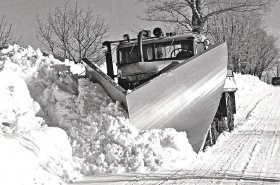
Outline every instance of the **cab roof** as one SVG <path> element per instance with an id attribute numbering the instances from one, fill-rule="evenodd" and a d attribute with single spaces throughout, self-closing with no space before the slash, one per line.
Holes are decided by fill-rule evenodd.
<path id="1" fill-rule="evenodd" d="M 190 33 L 188 34 L 180 35 L 176 36 L 178 35 L 167 37 L 161 37 L 157 38 L 155 37 L 145 38 L 144 37 L 142 41 L 143 45 L 157 43 L 169 42 L 173 42 L 185 40 L 194 40 L 198 42 L 202 42 L 206 39 L 205 35 L 199 34 Z M 118 47 L 120 48 L 124 48 L 131 47 L 137 45 L 137 39 L 134 39 L 129 42 L 125 41 L 121 42 Z"/>

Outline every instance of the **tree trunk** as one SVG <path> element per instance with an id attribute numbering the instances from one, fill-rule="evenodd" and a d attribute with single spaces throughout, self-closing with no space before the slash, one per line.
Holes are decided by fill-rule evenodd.
<path id="1" fill-rule="evenodd" d="M 277 77 L 279 77 L 279 62 L 277 65 Z"/>
<path id="2" fill-rule="evenodd" d="M 192 10 L 192 24 L 193 32 L 196 32 L 201 33 L 201 32 L 203 29 L 204 23 L 202 19 L 201 6 L 201 0 L 191 0 L 190 6 Z"/>
<path id="3" fill-rule="evenodd" d="M 259 72 L 258 77 L 260 80 L 262 76 L 262 72 L 260 72 Z"/>
<path id="4" fill-rule="evenodd" d="M 203 23 L 199 16 L 197 14 L 193 14 L 192 18 L 192 22 L 193 32 L 196 32 L 201 33 L 203 29 L 204 24 Z"/>

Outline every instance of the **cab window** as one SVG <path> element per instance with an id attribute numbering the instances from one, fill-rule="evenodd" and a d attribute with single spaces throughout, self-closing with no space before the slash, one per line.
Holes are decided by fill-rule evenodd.
<path id="1" fill-rule="evenodd" d="M 151 46 L 143 46 L 143 55 L 144 61 L 148 61 L 153 60 L 153 47 Z"/>
<path id="2" fill-rule="evenodd" d="M 155 58 L 156 60 L 165 59 L 171 59 L 176 58 L 177 54 L 183 50 L 181 49 L 187 49 L 191 51 L 191 52 L 193 51 L 193 47 L 192 42 L 188 41 L 178 41 L 176 42 L 171 42 L 156 44 L 155 47 Z"/>
<path id="3" fill-rule="evenodd" d="M 194 55 L 193 41 L 191 40 L 185 40 L 183 41 L 174 41 L 159 43 L 153 44 L 143 45 L 143 57 L 144 61 L 151 61 L 162 60 L 175 59 L 182 50 L 190 50 L 193 54 L 181 57 L 182 58 L 188 58 Z M 118 57 L 119 61 L 118 59 L 120 65 L 124 64 L 128 64 L 135 63 L 139 62 L 139 50 L 137 46 L 133 45 L 132 47 L 124 48 L 120 48 L 119 50 Z"/>
<path id="4" fill-rule="evenodd" d="M 122 64 L 126 64 L 139 62 L 138 59 L 138 51 L 137 47 L 132 47 L 128 48 L 121 48 L 119 51 L 119 63 Z"/>
<path id="5" fill-rule="evenodd" d="M 205 48 L 203 43 L 197 43 L 196 48 L 196 50 L 197 54 L 202 52 L 202 50 L 203 52 Z"/>

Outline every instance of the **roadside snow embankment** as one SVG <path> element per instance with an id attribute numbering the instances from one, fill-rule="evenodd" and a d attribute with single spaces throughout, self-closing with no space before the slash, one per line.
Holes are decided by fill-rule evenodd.
<path id="1" fill-rule="evenodd" d="M 90 82 L 73 74 L 77 70 L 79 75 L 84 69 L 80 65 L 74 65 L 68 61 L 62 63 L 51 57 L 44 57 L 39 50 L 35 51 L 31 48 L 22 48 L 15 45 L 1 51 L 0 62 L 0 98 L 1 102 L 0 109 L 0 174 L 6 178 L 0 178 L 0 184 L 33 184 L 37 183 L 56 184 L 74 180 L 79 177 L 80 172 L 84 174 L 130 172 L 147 172 L 167 168 L 177 168 L 185 166 L 196 157 L 190 145 L 184 132 L 177 132 L 173 129 L 162 129 L 146 131 L 140 131 L 129 124 L 126 113 L 118 103 L 114 103 L 99 85 Z"/>
<path id="2" fill-rule="evenodd" d="M 39 57 L 36 52 L 29 49 L 24 50 L 16 46 L 8 49 L 11 51 L 1 56 L 0 61 L 4 66 L 0 73 L 0 132 L 0 184 L 58 184 L 66 181 L 70 181 L 79 176 L 79 173 L 76 169 L 77 164 L 72 160 L 72 151 L 70 143 L 66 134 L 62 129 L 56 128 L 51 128 L 46 126 L 42 118 L 35 116 L 40 109 L 40 105 L 31 98 L 26 84 L 24 78 L 29 76 L 35 68 L 36 58 L 28 56 L 31 50 L 33 56 Z"/>
<path id="3" fill-rule="evenodd" d="M 247 75 L 235 74 L 236 84 L 237 82 L 238 89 L 236 93 L 236 99 L 237 111 L 235 119 L 235 123 L 238 125 L 242 123 L 250 114 L 259 102 L 266 98 L 266 97 L 271 95 L 271 91 L 274 87 L 260 80 L 256 77 L 255 76 Z"/>

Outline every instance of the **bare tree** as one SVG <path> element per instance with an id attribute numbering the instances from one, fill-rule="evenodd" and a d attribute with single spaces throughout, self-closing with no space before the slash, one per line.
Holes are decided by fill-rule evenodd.
<path id="1" fill-rule="evenodd" d="M 9 44 L 14 44 L 19 42 L 20 40 L 20 38 L 16 39 L 12 33 L 12 29 L 13 25 L 8 23 L 3 15 L 2 18 L 0 20 L 0 46 L 1 48 L 5 47 Z"/>
<path id="2" fill-rule="evenodd" d="M 258 76 L 260 79 L 264 71 L 272 67 L 275 63 L 275 62 L 279 57 L 279 51 L 276 45 L 277 38 L 267 34 L 262 27 L 262 15 L 257 12 L 229 12 L 226 14 L 222 14 L 213 16 L 213 18 L 207 21 L 208 31 L 212 36 L 215 42 L 226 41 L 229 49 L 229 63 L 235 72 L 240 72 Z"/>
<path id="3" fill-rule="evenodd" d="M 267 35 L 267 33 L 263 30 L 258 33 L 259 35 L 260 36 L 256 37 L 256 41 L 258 41 L 256 45 L 257 45 L 256 54 L 254 58 L 255 58 L 255 61 L 253 63 L 253 67 L 251 71 L 250 70 L 250 74 L 257 76 L 260 78 L 262 77 L 263 72 L 274 65 L 277 65 L 277 62 L 280 57 L 280 50 L 277 48 L 276 43 L 277 39 L 273 36 L 271 35 Z"/>
<path id="4" fill-rule="evenodd" d="M 146 17 L 142 19 L 149 21 L 158 21 L 166 23 L 172 23 L 180 26 L 189 31 L 193 31 L 202 32 L 205 25 L 206 21 L 216 15 L 222 14 L 224 13 L 233 11 L 238 12 L 250 11 L 263 10 L 271 4 L 275 0 L 233 0 L 229 1 L 223 0 L 155 0 L 138 0 L 147 4 Z"/>
<path id="5" fill-rule="evenodd" d="M 99 62 L 101 58 L 101 43 L 105 35 L 109 28 L 103 19 L 99 16 L 95 16 L 91 10 L 87 10 L 79 8 L 77 2 L 74 7 L 67 3 L 61 8 L 57 7 L 53 12 L 49 12 L 48 16 L 46 21 L 44 23 L 38 16 L 37 20 L 38 24 L 38 35 L 37 37 L 42 44 L 53 54 L 61 57 L 70 59 L 77 63 L 81 62 L 81 59 L 85 57 L 94 62 Z"/>
<path id="6" fill-rule="evenodd" d="M 255 33 L 259 32 L 262 23 L 260 14 L 256 12 L 229 12 L 225 14 L 216 15 L 207 21 L 207 32 L 210 38 L 215 42 L 227 41 L 228 48 L 229 54 L 229 63 L 233 68 L 235 72 L 240 72 L 244 61 L 250 61 L 254 51 L 255 45 L 254 41 L 255 37 Z"/>

